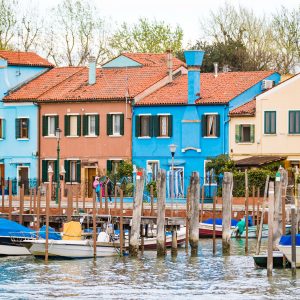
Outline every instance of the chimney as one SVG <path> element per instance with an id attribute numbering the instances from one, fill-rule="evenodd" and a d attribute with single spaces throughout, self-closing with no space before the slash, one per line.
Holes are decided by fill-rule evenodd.
<path id="1" fill-rule="evenodd" d="M 0 88 L 0 99 L 2 99 L 7 93 L 10 88 L 12 88 L 8 78 L 8 65 L 7 60 L 0 58 L 0 83 L 1 81 Z"/>
<path id="2" fill-rule="evenodd" d="M 218 75 L 218 63 L 216 62 L 213 63 L 214 67 L 214 77 L 217 77 Z"/>
<path id="3" fill-rule="evenodd" d="M 184 55 L 185 57 L 188 70 L 188 104 L 195 104 L 195 100 L 199 98 L 200 92 L 200 87 L 201 83 L 200 78 L 200 67 L 202 64 L 203 59 L 205 51 L 195 50 L 187 50 L 189 51 L 184 51 Z"/>
<path id="4" fill-rule="evenodd" d="M 167 50 L 167 61 L 168 75 L 169 83 L 171 83 L 173 79 L 173 74 L 172 76 L 173 68 L 173 61 L 172 50 Z"/>
<path id="5" fill-rule="evenodd" d="M 89 77 L 88 79 L 89 85 L 92 85 L 96 83 L 96 60 L 94 56 L 90 56 L 88 60 L 89 64 Z"/>

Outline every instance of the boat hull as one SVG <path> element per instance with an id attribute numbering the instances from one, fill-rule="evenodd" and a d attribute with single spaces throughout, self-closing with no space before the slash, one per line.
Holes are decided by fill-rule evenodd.
<path id="1" fill-rule="evenodd" d="M 285 260 L 285 267 L 283 264 L 283 258 L 284 256 L 282 252 L 278 251 L 274 251 L 273 254 L 273 268 L 278 268 L 289 267 L 290 265 L 288 261 L 289 260 Z M 253 257 L 255 265 L 256 266 L 260 268 L 267 268 L 267 254 L 262 254 L 258 255 L 254 255 Z"/>
<path id="2" fill-rule="evenodd" d="M 290 263 L 291 263 L 292 257 L 292 249 L 291 245 L 280 245 L 279 243 L 278 248 L 285 256 Z M 300 266 L 300 246 L 296 246 L 296 267 L 299 268 Z"/>
<path id="3" fill-rule="evenodd" d="M 212 238 L 213 236 L 213 224 L 203 223 L 199 223 L 199 237 L 202 238 Z M 223 237 L 222 236 L 222 225 L 215 225 L 215 233 L 217 238 Z"/>
<path id="4" fill-rule="evenodd" d="M 67 258 L 71 259 L 82 258 L 90 258 L 94 257 L 94 253 L 93 244 L 92 240 L 75 241 L 71 240 L 66 241 L 62 240 L 49 240 L 48 249 L 48 254 L 49 258 Z M 32 241 L 28 240 L 23 242 L 29 250 L 31 254 L 37 257 L 45 257 L 45 240 L 38 240 Z M 115 256 L 119 254 L 118 248 L 112 245 L 112 243 L 97 243 L 96 252 L 96 257 L 106 257 Z"/>
<path id="5" fill-rule="evenodd" d="M 30 253 L 27 248 L 26 248 L 20 243 L 16 243 L 12 237 L 0 237 L 0 256 L 17 256 L 30 255 Z"/>

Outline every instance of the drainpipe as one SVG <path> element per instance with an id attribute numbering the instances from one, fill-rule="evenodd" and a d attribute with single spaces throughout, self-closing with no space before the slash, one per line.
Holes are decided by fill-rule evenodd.
<path id="1" fill-rule="evenodd" d="M 41 165 L 40 158 L 41 153 L 40 140 L 40 129 L 41 125 L 40 118 L 40 106 L 38 103 L 36 104 L 38 109 L 37 110 L 37 118 L 38 122 L 37 131 L 37 143 L 38 153 L 37 157 L 38 161 L 38 166 L 37 175 L 38 185 L 39 187 L 40 179 L 40 163 Z"/>

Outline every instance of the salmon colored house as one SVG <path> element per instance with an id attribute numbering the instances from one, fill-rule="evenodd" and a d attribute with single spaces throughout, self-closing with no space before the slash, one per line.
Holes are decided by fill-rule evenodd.
<path id="1" fill-rule="evenodd" d="M 33 102 L 38 104 L 39 110 L 39 170 L 42 181 L 47 182 L 47 170 L 50 164 L 57 171 L 57 149 L 56 128 L 61 129 L 60 150 L 60 172 L 65 169 L 65 183 L 91 182 L 93 176 L 97 174 L 102 175 L 108 172 L 114 173 L 121 160 L 131 160 L 132 154 L 131 144 L 132 136 L 132 103 L 148 95 L 167 83 L 170 78 L 183 67 L 184 63 L 168 54 L 123 54 L 97 69 L 93 58 L 89 63 L 89 68 L 83 67 L 65 67 L 55 68 L 40 76 L 6 97 L 5 102 Z"/>

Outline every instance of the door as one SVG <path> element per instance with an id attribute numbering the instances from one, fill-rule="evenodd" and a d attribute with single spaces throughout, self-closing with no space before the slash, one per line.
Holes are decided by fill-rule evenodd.
<path id="1" fill-rule="evenodd" d="M 24 183 L 24 191 L 25 195 L 29 194 L 29 167 L 19 167 L 18 172 L 19 184 L 20 188 Z"/>
<path id="2" fill-rule="evenodd" d="M 88 196 L 90 199 L 93 195 L 93 182 L 96 175 L 96 168 L 88 168 L 87 171 L 87 179 L 88 183 L 87 181 L 88 192 Z"/>

